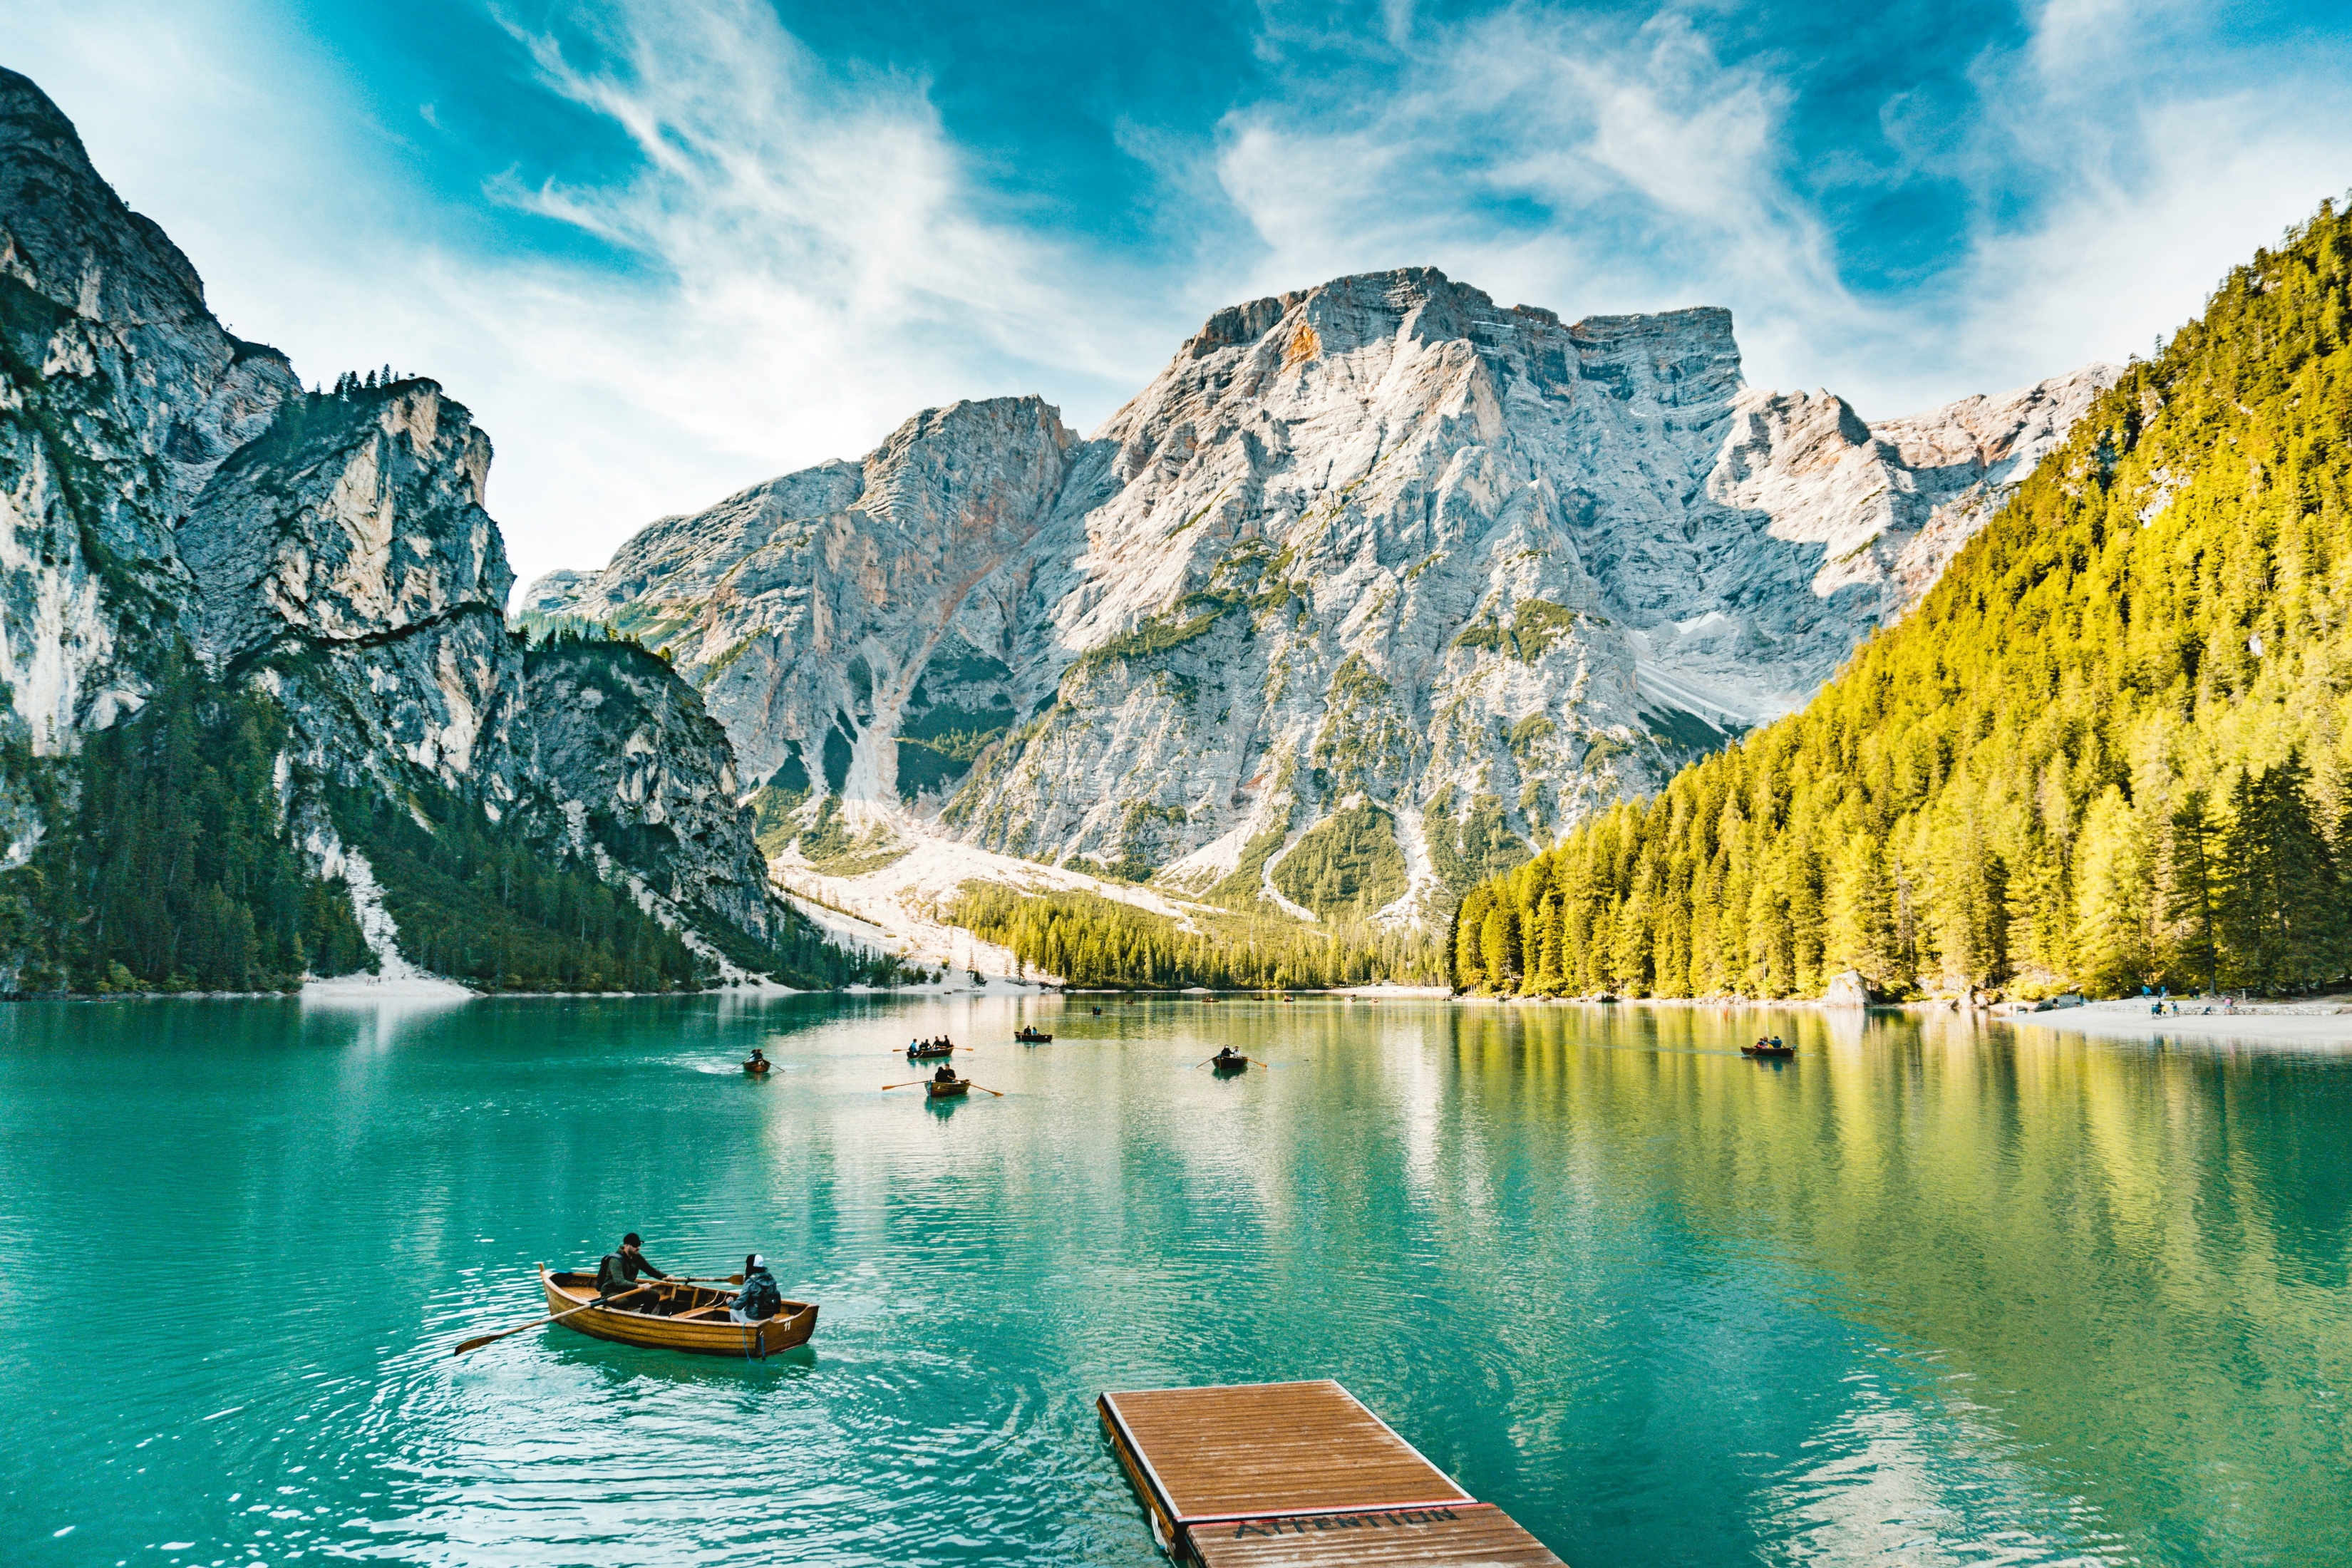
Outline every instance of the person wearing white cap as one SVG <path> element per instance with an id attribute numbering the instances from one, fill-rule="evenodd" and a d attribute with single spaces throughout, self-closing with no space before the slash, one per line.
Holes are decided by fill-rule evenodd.
<path id="1" fill-rule="evenodd" d="M 781 1311 L 782 1302 L 780 1289 L 762 1256 L 755 1253 L 747 1257 L 741 1290 L 730 1312 L 730 1321 L 737 1323 L 759 1323 Z"/>

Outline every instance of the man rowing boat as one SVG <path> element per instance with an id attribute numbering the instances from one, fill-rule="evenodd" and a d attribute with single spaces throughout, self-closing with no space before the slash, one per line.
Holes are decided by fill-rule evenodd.
<path id="1" fill-rule="evenodd" d="M 936 1069 L 933 1081 L 941 1084 L 956 1082 L 956 1073 L 952 1065 L 943 1064 Z"/>
<path id="2" fill-rule="evenodd" d="M 599 1297 L 610 1298 L 631 1289 L 640 1275 L 657 1279 L 667 1279 L 670 1277 L 651 1264 L 643 1253 L 639 1236 L 633 1232 L 625 1235 L 618 1252 L 606 1255 L 601 1261 L 597 1282 Z"/>

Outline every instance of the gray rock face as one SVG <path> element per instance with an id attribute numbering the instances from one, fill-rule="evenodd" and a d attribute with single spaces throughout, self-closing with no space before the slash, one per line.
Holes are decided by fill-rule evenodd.
<path id="1" fill-rule="evenodd" d="M 937 810 L 942 826 L 988 847 L 1201 888 L 1223 881 L 1283 904 L 1281 859 L 1321 823 L 1349 837 L 1314 852 L 1400 861 L 1410 889 L 1383 917 L 1416 918 L 1470 879 L 1617 800 L 1647 795 L 1684 762 L 1805 700 L 1869 629 L 1899 615 L 2114 373 L 2108 367 L 1873 427 L 1839 398 L 1745 389 L 1727 311 L 1565 321 L 1540 308 L 1507 308 L 1425 268 L 1359 277 L 1220 311 L 1140 394 L 1082 444 L 1034 402 L 962 405 L 914 419 L 865 462 L 811 468 L 640 533 L 602 574 L 541 580 L 533 599 L 673 646 L 755 778 L 838 794 L 850 815 Z"/>
<path id="2" fill-rule="evenodd" d="M 225 455 L 268 426 L 278 405 L 299 389 L 282 355 L 227 335 L 208 313 L 194 269 L 153 224 L 129 210 L 92 169 L 72 126 L 27 79 L 0 68 L 0 678 L 9 689 L 5 724 L 46 755 L 72 749 L 77 731 L 106 725 L 143 700 L 136 666 L 174 623 L 190 589 L 173 541 L 173 527 Z"/>
<path id="3" fill-rule="evenodd" d="M 521 654 L 504 625 L 503 604 L 513 579 L 495 525 L 481 504 L 491 449 L 463 407 L 421 379 L 350 396 L 302 397 L 287 404 L 274 426 L 224 462 L 194 502 L 178 541 L 195 584 L 184 617 L 199 656 L 216 671 L 259 679 L 275 692 L 312 749 L 307 762 L 338 778 L 369 777 L 395 788 L 414 768 L 444 785 L 498 803 L 513 798 L 515 755 L 511 729 L 521 689 Z"/>
<path id="4" fill-rule="evenodd" d="M 674 908 L 698 919 L 709 912 L 766 940 L 779 936 L 784 917 L 770 889 L 747 813 L 737 805 L 735 761 L 724 730 L 706 713 L 698 697 L 659 659 L 626 644 L 554 641 L 526 655 L 520 696 L 522 748 L 518 763 L 526 793 L 516 809 L 550 816 L 571 852 L 599 862 L 609 877 L 619 868 Z"/>
<path id="5" fill-rule="evenodd" d="M 286 710 L 294 739 L 281 769 L 289 829 L 317 855 L 341 855 L 313 785 L 439 786 L 521 826 L 552 855 L 573 855 L 735 954 L 796 919 L 768 889 L 724 734 L 667 667 L 630 648 L 587 646 L 530 655 L 503 620 L 512 574 L 482 497 L 492 449 L 464 408 L 421 378 L 337 395 L 305 394 L 282 355 L 228 336 L 207 311 L 196 273 L 155 226 L 128 210 L 90 165 L 71 127 L 31 81 L 0 69 L 0 676 L 9 690 L 0 736 L 54 755 L 141 706 L 156 657 L 183 639 L 215 676 L 268 688 Z M 43 830 L 30 797 L 12 784 L 0 797 L 12 866 Z M 917 475 L 937 495 L 952 488 L 941 477 Z"/>
<path id="6" fill-rule="evenodd" d="M 855 801 L 887 800 L 925 763 L 917 756 L 902 779 L 900 735 L 1005 725 L 1010 717 L 1004 661 L 1034 563 L 1029 554 L 1064 479 L 1076 437 L 1039 399 L 961 404 L 912 418 L 861 464 L 830 463 L 752 488 L 702 513 L 660 520 L 628 542 L 606 569 L 564 595 L 558 578 L 542 578 L 529 593 L 541 613 L 586 616 L 672 652 L 677 668 L 726 723 L 749 776 L 818 782 Z"/>

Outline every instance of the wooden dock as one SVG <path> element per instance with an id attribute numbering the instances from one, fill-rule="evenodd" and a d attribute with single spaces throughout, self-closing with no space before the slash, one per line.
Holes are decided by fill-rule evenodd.
<path id="1" fill-rule="evenodd" d="M 1334 1381 L 1102 1394 L 1097 1405 L 1108 1436 L 1148 1510 L 1156 1540 L 1174 1559 L 1209 1568 L 1285 1568 L 1288 1565 L 1448 1563 L 1464 1568 L 1562 1568 L 1561 1561 L 1498 1509 L 1475 1500 Z"/>

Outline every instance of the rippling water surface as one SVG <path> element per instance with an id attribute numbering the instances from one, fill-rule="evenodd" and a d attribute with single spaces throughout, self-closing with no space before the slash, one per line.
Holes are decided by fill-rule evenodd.
<path id="1" fill-rule="evenodd" d="M 2352 1563 L 2352 1058 L 1799 1015 L 1312 1002 L 977 1002 L 499 1001 L 406 1012 L 219 1001 L 0 1008 L 0 1520 L 29 1562 L 234 1563 L 358 1556 L 430 1563 L 1150 1563 L 1151 1542 L 1090 1410 L 1102 1388 L 1337 1376 L 1445 1468 L 1575 1563 Z M 633 1227 L 666 1268 L 723 1274 L 756 1247 L 824 1314 L 814 1346 L 761 1364 L 640 1352 L 548 1327 L 453 1361 L 455 1340 L 538 1313 L 537 1260 L 587 1267 Z M 978 1045 L 967 1070 L 1006 1095 L 936 1107 L 880 1085 L 913 1077 L 891 1048 L 942 1027 Z M 1223 1081 L 1192 1065 L 1230 1039 L 1274 1066 Z M 1769 1026 L 1804 1047 L 1785 1066 L 1740 1059 L 1734 1045 Z M 765 1083 L 734 1069 L 753 1043 L 779 1062 Z M 1055 1030 L 1052 1046 L 1011 1045 L 1020 1017 Z"/>

